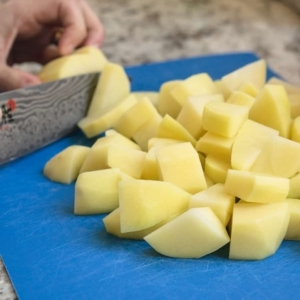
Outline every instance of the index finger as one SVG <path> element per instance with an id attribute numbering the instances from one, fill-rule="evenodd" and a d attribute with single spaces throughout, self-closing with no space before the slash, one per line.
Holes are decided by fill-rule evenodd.
<path id="1" fill-rule="evenodd" d="M 85 39 L 87 32 L 87 30 L 84 17 L 81 11 L 81 8 L 72 1 L 63 1 L 59 9 L 59 17 L 62 24 L 63 30 L 62 34 L 59 41 L 59 51 L 61 55 L 66 55 L 72 53 L 78 46 L 82 44 Z"/>
<path id="2" fill-rule="evenodd" d="M 87 34 L 83 43 L 84 46 L 90 45 L 98 47 L 102 45 L 104 38 L 104 30 L 103 26 L 101 22 L 88 5 L 84 0 L 82 4 L 82 9 L 83 15 L 86 25 L 87 30 Z"/>

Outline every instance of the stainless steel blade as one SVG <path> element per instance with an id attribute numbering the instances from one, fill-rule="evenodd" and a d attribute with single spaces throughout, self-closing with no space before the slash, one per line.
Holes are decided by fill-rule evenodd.
<path id="1" fill-rule="evenodd" d="M 50 143 L 68 134 L 74 130 L 78 121 L 85 116 L 91 98 L 96 86 L 99 75 L 98 73 L 77 76 L 26 88 L 0 94 L 0 165 L 4 163 L 29 153 Z"/>

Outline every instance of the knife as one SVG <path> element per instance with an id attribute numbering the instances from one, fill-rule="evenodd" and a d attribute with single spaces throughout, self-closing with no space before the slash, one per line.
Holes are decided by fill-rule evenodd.
<path id="1" fill-rule="evenodd" d="M 0 165 L 25 155 L 59 139 L 74 131 L 79 120 L 85 116 L 92 96 L 99 78 L 99 73 L 93 73 L 68 78 L 37 85 L 0 94 Z"/>

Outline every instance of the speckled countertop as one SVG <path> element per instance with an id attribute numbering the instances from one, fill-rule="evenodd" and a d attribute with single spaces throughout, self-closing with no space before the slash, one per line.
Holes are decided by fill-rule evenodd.
<path id="1" fill-rule="evenodd" d="M 164 0 L 160 1 L 150 0 L 88 0 L 100 17 L 106 29 L 106 38 L 103 50 L 110 60 L 125 65 L 134 65 L 143 63 L 215 53 L 220 53 L 238 51 L 252 51 L 266 59 L 270 67 L 279 73 L 288 80 L 300 86 L 300 14 L 300 0 L 254 0 L 250 1 L 230 0 Z M 2 265 L 0 262 L 0 299 L 17 299 Z"/>

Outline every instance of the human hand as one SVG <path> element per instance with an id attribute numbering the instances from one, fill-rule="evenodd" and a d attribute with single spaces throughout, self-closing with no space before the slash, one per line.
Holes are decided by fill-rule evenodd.
<path id="1" fill-rule="evenodd" d="M 60 56 L 72 53 L 77 47 L 91 45 L 99 47 L 103 41 L 104 33 L 102 25 L 85 0 L 45 0 L 41 1 L 31 0 L 11 0 L 0 7 L 0 90 L 5 91 L 41 83 L 39 78 L 34 75 L 15 68 L 10 67 L 13 63 L 34 62 L 44 64 L 51 60 Z M 52 43 L 54 34 L 59 30 L 61 35 L 57 46 Z"/>

